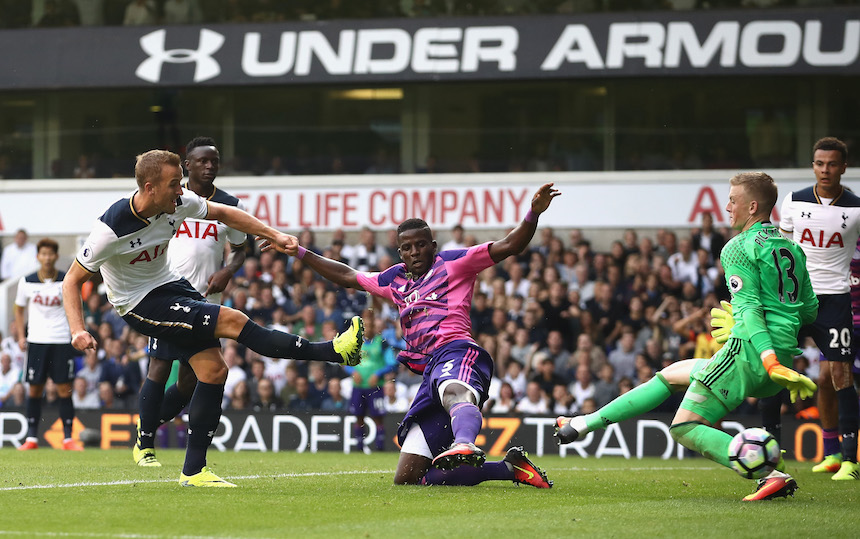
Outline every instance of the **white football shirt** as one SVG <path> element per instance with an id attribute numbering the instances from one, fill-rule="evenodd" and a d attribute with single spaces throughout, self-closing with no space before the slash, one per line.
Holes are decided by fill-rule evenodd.
<path id="1" fill-rule="evenodd" d="M 247 235 L 218 221 L 204 220 L 193 218 L 188 218 L 180 224 L 174 237 L 169 243 L 168 254 L 171 269 L 188 280 L 195 289 L 202 294 L 206 292 L 209 277 L 223 266 L 224 253 L 226 244 L 239 246 L 245 243 Z M 214 192 L 206 200 L 233 206 L 246 211 L 244 204 L 237 198 L 230 195 L 216 187 Z M 207 296 L 207 301 L 217 304 L 221 304 L 221 293 Z"/>
<path id="2" fill-rule="evenodd" d="M 99 218 L 90 234 L 76 256 L 76 262 L 88 271 L 94 273 L 100 269 L 106 286 L 108 300 L 123 317 L 152 290 L 157 287 L 181 278 L 169 267 L 167 252 L 168 244 L 186 218 L 204 219 L 208 213 L 207 201 L 190 191 L 185 190 L 177 200 L 176 211 L 172 214 L 161 214 L 148 218 L 138 216 L 131 203 L 133 194 L 116 202 Z"/>
<path id="3" fill-rule="evenodd" d="M 850 292 L 849 267 L 860 233 L 860 198 L 844 188 L 841 195 L 830 201 L 823 200 L 818 196 L 816 186 L 790 193 L 782 202 L 779 228 L 801 246 L 807 257 L 807 267 L 815 294 L 840 294 Z"/>
<path id="4" fill-rule="evenodd" d="M 71 335 L 63 304 L 62 283 L 65 273 L 59 270 L 56 279 L 43 281 L 38 277 L 38 272 L 22 277 L 19 281 L 15 301 L 16 306 L 27 308 L 28 332 L 27 339 L 29 343 L 44 344 L 67 344 L 71 342 Z"/>

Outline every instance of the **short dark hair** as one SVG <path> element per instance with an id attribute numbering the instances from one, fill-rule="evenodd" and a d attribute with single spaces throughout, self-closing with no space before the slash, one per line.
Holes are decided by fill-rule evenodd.
<path id="1" fill-rule="evenodd" d="M 818 140 L 813 147 L 813 156 L 816 150 L 833 151 L 837 151 L 841 154 L 843 162 L 847 162 L 848 153 L 846 144 L 837 138 L 833 137 L 825 137 Z"/>
<path id="2" fill-rule="evenodd" d="M 43 248 L 47 248 L 51 249 L 54 253 L 58 253 L 59 249 L 59 245 L 58 242 L 50 238 L 42 238 L 37 244 L 37 252 Z"/>
<path id="3" fill-rule="evenodd" d="M 411 218 L 405 220 L 398 226 L 397 231 L 398 236 L 404 232 L 410 230 L 422 229 L 426 229 L 429 234 L 430 232 L 430 228 L 428 224 L 423 219 L 417 218 Z"/>
<path id="4" fill-rule="evenodd" d="M 210 146 L 218 148 L 216 144 L 214 138 L 208 137 L 199 136 L 194 138 L 186 144 L 186 157 L 194 149 L 198 147 Z"/>

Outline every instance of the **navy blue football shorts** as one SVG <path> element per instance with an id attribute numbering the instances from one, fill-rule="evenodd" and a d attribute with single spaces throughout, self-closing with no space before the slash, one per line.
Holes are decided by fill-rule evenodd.
<path id="1" fill-rule="evenodd" d="M 202 295 L 193 288 L 187 280 L 182 279 L 155 288 L 137 305 L 123 317 L 131 328 L 149 337 L 150 356 L 165 360 L 178 360 L 187 362 L 193 355 L 211 348 L 221 348 L 220 341 L 215 336 L 215 329 L 221 305 L 208 303 Z"/>

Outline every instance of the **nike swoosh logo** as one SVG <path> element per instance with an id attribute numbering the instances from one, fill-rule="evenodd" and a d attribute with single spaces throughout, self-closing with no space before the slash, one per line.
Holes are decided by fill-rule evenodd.
<path id="1" fill-rule="evenodd" d="M 519 470 L 527 474 L 528 474 L 528 479 L 532 479 L 534 477 L 534 473 L 528 470 L 522 468 L 515 465 L 511 465 L 516 469 Z"/>

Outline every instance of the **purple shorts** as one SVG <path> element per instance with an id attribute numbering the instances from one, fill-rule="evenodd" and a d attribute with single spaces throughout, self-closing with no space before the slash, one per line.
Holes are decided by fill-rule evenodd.
<path id="1" fill-rule="evenodd" d="M 382 388 L 354 388 L 352 392 L 349 408 L 350 414 L 361 416 L 380 417 L 385 415 L 384 404 L 383 406 L 384 396 Z"/>
<path id="2" fill-rule="evenodd" d="M 453 381 L 458 381 L 470 387 L 477 397 L 479 407 L 485 402 L 488 396 L 487 392 L 493 372 L 493 361 L 488 352 L 471 341 L 459 340 L 447 344 L 434 351 L 423 373 L 423 379 L 412 404 L 398 430 L 398 443 L 402 446 L 409 428 L 415 423 L 419 424 L 432 454 L 437 455 L 448 448 L 454 440 L 451 427 L 451 417 L 443 407 L 440 397 L 440 390 Z"/>

